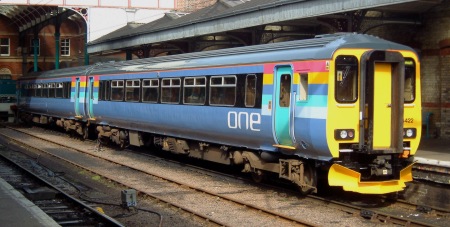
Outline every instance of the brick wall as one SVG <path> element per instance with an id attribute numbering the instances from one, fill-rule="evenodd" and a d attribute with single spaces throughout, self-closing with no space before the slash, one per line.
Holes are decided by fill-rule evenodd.
<path id="1" fill-rule="evenodd" d="M 33 64 L 34 60 L 32 53 L 31 41 L 35 36 L 32 34 L 27 34 L 23 46 L 19 42 L 19 30 L 10 19 L 4 16 L 0 15 L 0 38 L 9 38 L 10 42 L 10 56 L 0 56 L 0 69 L 8 69 L 11 73 L 13 79 L 16 79 L 26 72 L 33 70 L 34 66 Z M 63 68 L 84 65 L 84 60 L 78 60 L 84 58 L 84 35 L 80 28 L 80 26 L 71 20 L 65 20 L 61 25 L 60 33 L 61 33 L 60 39 L 70 39 L 70 56 L 60 56 L 60 68 Z M 38 34 L 40 41 L 40 54 L 38 58 L 38 68 L 43 71 L 53 69 L 55 68 L 55 46 L 54 25 L 48 25 L 40 30 Z M 25 67 L 24 65 L 22 53 L 25 51 L 27 51 Z"/>
<path id="2" fill-rule="evenodd" d="M 421 64 L 422 70 L 421 74 L 422 86 L 422 95 L 423 111 L 429 112 L 433 112 L 432 123 L 432 132 L 436 132 L 440 136 L 446 138 L 450 138 L 450 28 L 450 1 L 444 1 L 444 3 L 428 12 L 423 15 L 423 24 L 414 38 L 421 44 Z"/>

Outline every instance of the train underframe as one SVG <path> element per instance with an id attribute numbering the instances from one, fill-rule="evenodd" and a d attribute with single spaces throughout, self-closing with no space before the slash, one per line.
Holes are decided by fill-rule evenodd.
<path id="1" fill-rule="evenodd" d="M 328 183 L 332 186 L 343 186 L 345 190 L 372 194 L 386 193 L 401 190 L 404 186 L 404 182 L 410 181 L 412 157 L 400 157 L 404 154 L 385 153 L 378 151 L 371 154 L 367 150 L 341 153 L 340 157 L 330 162 L 303 159 L 296 156 L 270 152 L 251 150 L 244 148 L 173 137 L 118 128 L 105 125 L 98 125 L 72 119 L 66 119 L 22 113 L 21 117 L 22 121 L 36 123 L 42 125 L 50 125 L 59 127 L 68 133 L 85 139 L 95 133 L 99 142 L 105 144 L 114 144 L 123 149 L 130 145 L 139 147 L 153 145 L 165 151 L 184 156 L 242 168 L 242 172 L 250 173 L 253 179 L 258 182 L 263 180 L 267 174 L 278 175 L 278 178 L 289 181 L 297 185 L 302 194 L 317 193 L 318 173 L 323 169 L 328 169 Z"/>
<path id="2" fill-rule="evenodd" d="M 118 128 L 105 125 L 97 125 L 77 120 L 71 119 L 56 118 L 47 116 L 30 114 L 22 112 L 20 116 L 23 122 L 54 126 L 64 129 L 65 132 L 86 139 L 95 133 L 99 142 L 103 144 L 114 144 L 122 148 L 124 148 L 130 145 L 139 147 L 153 145 L 162 149 L 161 150 L 188 157 L 200 159 L 226 165 L 238 166 L 242 168 L 242 172 L 250 173 L 253 179 L 258 182 L 263 180 L 268 173 L 276 174 L 281 178 L 292 182 L 297 185 L 300 190 L 303 194 L 313 193 L 317 192 L 317 177 L 315 169 L 315 162 L 310 160 L 303 160 L 295 156 L 280 155 L 269 152 L 249 150 L 248 149 L 185 139 L 135 131 Z"/>

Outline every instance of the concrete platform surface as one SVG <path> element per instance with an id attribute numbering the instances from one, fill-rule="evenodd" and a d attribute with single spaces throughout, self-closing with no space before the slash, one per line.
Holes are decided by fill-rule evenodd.
<path id="1" fill-rule="evenodd" d="M 46 214 L 38 207 L 20 193 L 4 180 L 0 177 L 0 220 L 1 226 L 15 226 L 26 227 L 31 226 L 35 227 L 44 226 L 48 227 L 55 226 L 60 226 L 50 217 Z"/>
<path id="2" fill-rule="evenodd" d="M 445 167 L 450 169 L 450 139 L 445 139 L 441 138 L 435 139 L 428 139 L 422 138 L 418 151 L 416 152 L 415 159 L 418 163 L 432 165 Z"/>

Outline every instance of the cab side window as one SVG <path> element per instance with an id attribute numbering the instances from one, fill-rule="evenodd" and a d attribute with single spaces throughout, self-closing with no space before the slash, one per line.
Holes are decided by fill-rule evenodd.
<path id="1" fill-rule="evenodd" d="M 337 102 L 346 103 L 351 103 L 356 101 L 358 96 L 358 59 L 354 56 L 338 56 L 335 62 L 336 66 L 335 67 L 335 98 Z"/>

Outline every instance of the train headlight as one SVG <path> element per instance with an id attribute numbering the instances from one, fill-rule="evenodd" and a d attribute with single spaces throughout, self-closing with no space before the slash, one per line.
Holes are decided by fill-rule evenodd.
<path id="1" fill-rule="evenodd" d="M 348 135 L 347 131 L 343 130 L 340 132 L 340 138 L 342 139 L 346 139 Z"/>
<path id="2" fill-rule="evenodd" d="M 417 130 L 414 128 L 405 128 L 403 131 L 403 137 L 406 138 L 415 138 L 417 133 Z"/>
<path id="3" fill-rule="evenodd" d="M 336 129 L 335 132 L 335 139 L 338 140 L 351 140 L 353 139 L 355 134 L 353 129 Z"/>

